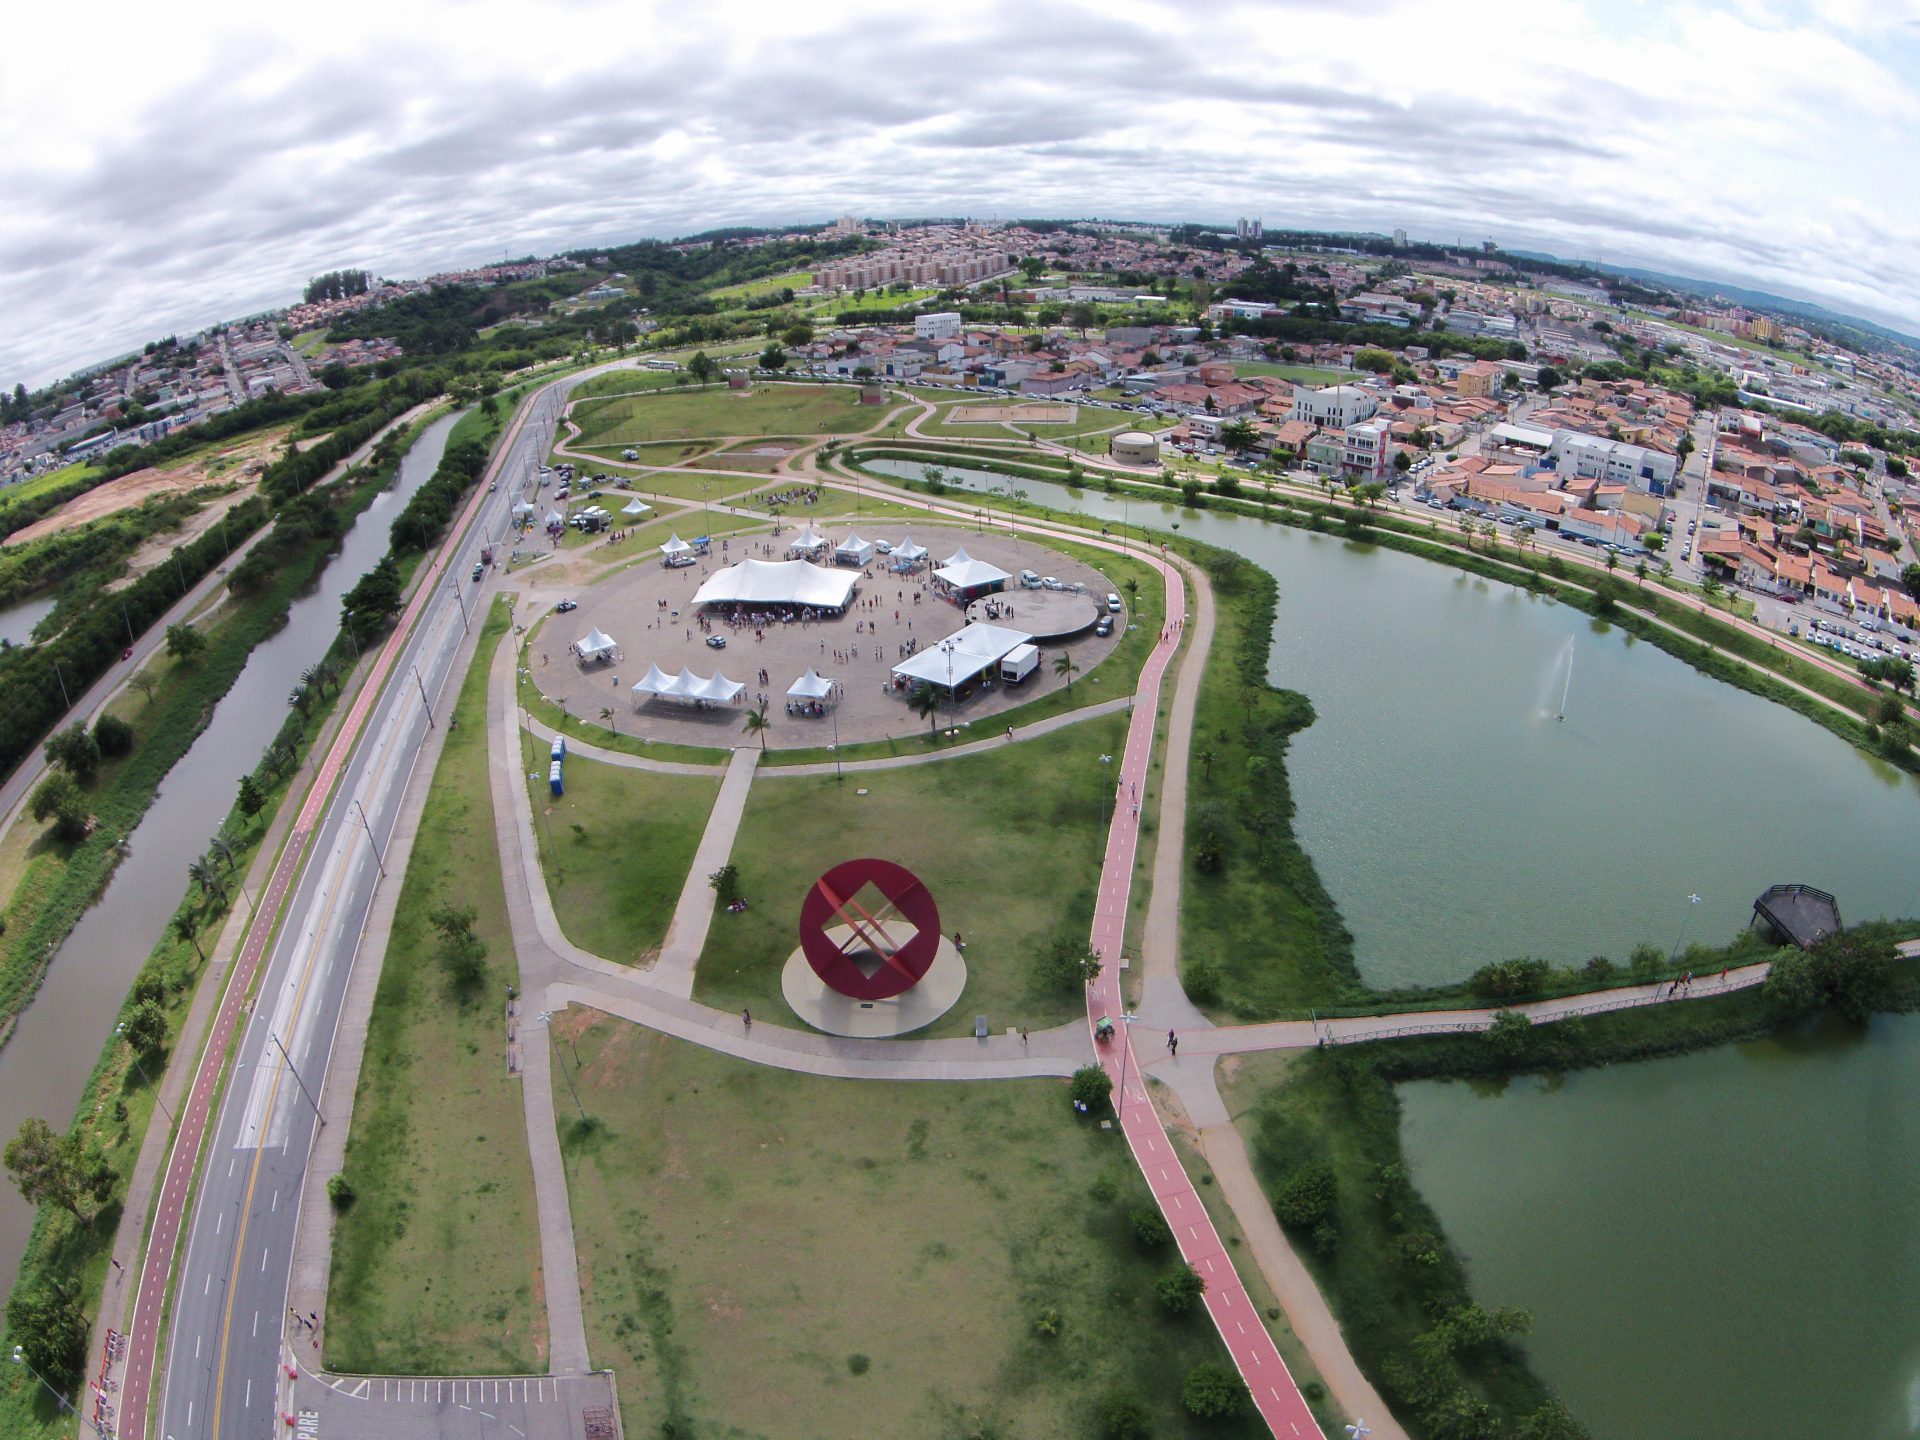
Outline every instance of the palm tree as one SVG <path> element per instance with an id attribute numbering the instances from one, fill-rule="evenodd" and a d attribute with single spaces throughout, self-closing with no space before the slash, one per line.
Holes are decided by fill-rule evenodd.
<path id="1" fill-rule="evenodd" d="M 1638 583 L 1642 588 L 1649 571 L 1649 566 L 1643 557 L 1636 564 L 1634 572 Z"/>
<path id="2" fill-rule="evenodd" d="M 1210 780 L 1212 765 L 1218 757 L 1216 751 L 1210 747 L 1206 747 L 1198 751 L 1196 756 L 1203 768 L 1203 778 Z"/>
<path id="3" fill-rule="evenodd" d="M 1616 552 L 1612 551 L 1608 551 L 1605 560 L 1605 565 L 1608 572 L 1611 573 L 1616 570 L 1618 563 L 1618 556 Z"/>
<path id="4" fill-rule="evenodd" d="M 907 697 L 909 707 L 918 716 L 929 720 L 931 737 L 939 709 L 939 697 L 933 686 L 929 682 L 921 681 L 914 685 Z"/>
<path id="5" fill-rule="evenodd" d="M 608 729 L 610 734 L 617 734 L 617 729 L 611 723 L 615 712 L 609 707 L 603 707 L 598 714 L 604 727 Z"/>
<path id="6" fill-rule="evenodd" d="M 1138 607 L 1137 603 L 1140 586 L 1139 580 L 1135 577 L 1129 577 L 1124 583 L 1124 588 L 1127 592 L 1129 600 L 1129 609 L 1137 612 Z"/>
<path id="7" fill-rule="evenodd" d="M 224 900 L 224 884 L 217 870 L 202 858 L 189 863 L 188 870 L 190 881 L 197 884 L 208 899 Z"/>
<path id="8" fill-rule="evenodd" d="M 767 716 L 764 704 L 757 709 L 749 710 L 743 718 L 746 732 L 758 736 L 764 753 L 767 748 L 766 736 L 772 725 Z"/>
<path id="9" fill-rule="evenodd" d="M 175 914 L 172 921 L 172 927 L 177 938 L 188 940 L 193 946 L 200 961 L 204 964 L 206 959 L 205 953 L 198 940 L 196 922 L 190 913 L 183 910 Z"/>
<path id="10" fill-rule="evenodd" d="M 1065 677 L 1069 693 L 1071 692 L 1073 676 L 1077 672 L 1079 667 L 1074 663 L 1070 655 L 1064 652 L 1056 658 L 1053 664 L 1053 671 L 1057 676 Z"/>
<path id="11" fill-rule="evenodd" d="M 223 862 L 230 875 L 234 869 L 232 844 L 224 834 L 216 834 L 209 842 L 209 854 Z"/>
<path id="12" fill-rule="evenodd" d="M 312 691 L 324 691 L 324 681 L 321 667 L 317 664 L 304 669 L 299 678 L 300 687 Z"/>

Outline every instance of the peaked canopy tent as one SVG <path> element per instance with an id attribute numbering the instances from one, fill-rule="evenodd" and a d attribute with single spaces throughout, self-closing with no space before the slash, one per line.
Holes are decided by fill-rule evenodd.
<path id="1" fill-rule="evenodd" d="M 817 555 L 829 547 L 829 539 L 812 528 L 810 524 L 803 527 L 799 533 L 789 542 L 788 550 L 789 556 L 806 555 Z"/>
<path id="2" fill-rule="evenodd" d="M 620 513 L 626 516 L 638 516 L 651 513 L 652 507 L 644 503 L 636 497 L 623 507 Z"/>
<path id="3" fill-rule="evenodd" d="M 892 674 L 900 684 L 927 683 L 956 693 L 976 678 L 996 666 L 1004 656 L 1017 647 L 1031 642 L 1031 634 L 988 623 L 976 622 L 917 653 L 892 668 Z"/>
<path id="4" fill-rule="evenodd" d="M 671 559 L 683 556 L 691 556 L 694 552 L 694 547 L 674 533 L 670 536 L 669 540 L 661 545 L 660 549 L 663 556 Z"/>
<path id="5" fill-rule="evenodd" d="M 563 512 L 557 509 L 548 511 L 545 523 L 547 530 L 558 531 L 565 528 L 565 517 Z"/>
<path id="6" fill-rule="evenodd" d="M 895 547 L 892 553 L 896 560 L 916 564 L 926 559 L 929 553 L 927 549 L 913 541 L 910 536 L 904 537 L 901 543 Z"/>
<path id="7" fill-rule="evenodd" d="M 1009 573 L 986 561 L 974 559 L 961 550 L 944 565 L 933 572 L 933 578 L 963 602 L 1000 590 L 1011 577 Z"/>
<path id="8" fill-rule="evenodd" d="M 835 557 L 837 562 L 842 564 L 863 567 L 872 560 L 874 553 L 874 547 L 872 543 L 863 539 L 855 532 L 850 532 L 849 537 L 835 548 Z"/>
<path id="9" fill-rule="evenodd" d="M 523 521 L 530 518 L 534 515 L 536 508 L 532 502 L 527 500 L 521 500 L 512 506 L 512 518 L 517 521 Z"/>
<path id="10" fill-rule="evenodd" d="M 664 698 L 703 704 L 732 703 L 743 693 L 746 687 L 743 683 L 730 680 L 717 670 L 711 678 L 702 678 L 684 666 L 678 674 L 670 676 L 661 671 L 657 665 L 649 665 L 647 674 L 630 688 L 636 705 L 646 698 Z"/>
<path id="11" fill-rule="evenodd" d="M 789 699 L 823 700 L 832 696 L 838 688 L 837 682 L 821 676 L 810 666 L 806 672 L 789 687 L 786 693 Z"/>
<path id="12" fill-rule="evenodd" d="M 618 649 L 616 642 L 596 626 L 590 629 L 589 635 L 575 644 L 574 651 L 583 662 L 614 658 Z"/>
<path id="13" fill-rule="evenodd" d="M 716 571 L 693 596 L 695 605 L 793 606 L 838 613 L 849 605 L 858 577 L 801 560 L 775 561 L 748 559 Z"/>

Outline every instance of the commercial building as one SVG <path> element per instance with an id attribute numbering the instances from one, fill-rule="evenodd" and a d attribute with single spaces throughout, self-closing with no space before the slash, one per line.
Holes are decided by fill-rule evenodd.
<path id="1" fill-rule="evenodd" d="M 1393 449 L 1390 424 L 1384 419 L 1374 419 L 1347 427 L 1343 433 L 1343 471 L 1353 481 L 1362 483 L 1387 479 Z"/>
<path id="2" fill-rule="evenodd" d="M 949 339 L 959 337 L 962 327 L 962 316 L 957 312 L 939 312 L 915 317 L 913 330 L 917 339 Z"/>
<path id="3" fill-rule="evenodd" d="M 1341 385 L 1317 390 L 1302 386 L 1294 386 L 1293 404 L 1287 418 L 1325 427 L 1344 429 L 1376 415 L 1378 408 L 1377 401 L 1371 393 L 1358 387 Z"/>
<path id="4" fill-rule="evenodd" d="M 1671 489 L 1678 468 L 1675 455 L 1597 436 L 1564 429 L 1555 431 L 1549 455 L 1562 475 L 1622 484 L 1657 495 L 1666 495 Z"/>

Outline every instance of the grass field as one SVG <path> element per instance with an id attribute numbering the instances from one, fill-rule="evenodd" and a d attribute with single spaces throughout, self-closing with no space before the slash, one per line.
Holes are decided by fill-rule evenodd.
<path id="1" fill-rule="evenodd" d="M 1320 387 L 1354 383 L 1354 371 L 1259 361 L 1235 361 L 1234 368 L 1238 377 L 1271 376 Z"/>
<path id="2" fill-rule="evenodd" d="M 1179 1411 L 1177 1393 L 1189 1367 L 1225 1354 L 1203 1312 L 1166 1316 L 1151 1289 L 1172 1263 L 1171 1246 L 1146 1251 L 1131 1237 L 1130 1214 L 1149 1201 L 1118 1133 L 1073 1119 L 1060 1081 L 963 1084 L 852 1082 L 770 1071 L 594 1014 L 570 1010 L 555 1026 L 557 1060 L 578 1066 L 579 1097 L 593 1124 L 580 1128 L 564 1078 L 553 1077 L 566 1158 L 592 1363 L 617 1369 L 627 1435 L 813 1440 L 817 1437 L 1093 1437 L 1098 1405 L 1111 1394 L 1138 1398 L 1158 1440 L 1264 1434 L 1253 1417 L 1201 1429 Z M 1050 1311 L 1058 1333 L 1039 1333 Z"/>
<path id="3" fill-rule="evenodd" d="M 878 422 L 880 407 L 863 407 L 853 386 L 761 385 L 748 391 L 718 389 L 594 401 L 577 406 L 572 417 L 582 430 L 581 443 L 591 445 L 629 445 L 644 441 L 685 440 L 698 437 L 845 434 L 862 432 Z"/>
<path id="4" fill-rule="evenodd" d="M 939 906 L 943 931 L 965 935 L 968 982 L 959 1003 L 924 1035 L 970 1034 L 975 1014 L 985 1013 L 992 1027 L 1053 1025 L 1071 1018 L 1082 1005 L 1078 986 L 1052 990 L 1036 983 L 1033 961 L 1055 937 L 1086 942 L 1099 870 L 1111 769 L 1098 756 L 1117 753 L 1127 717 L 1113 714 L 1012 747 L 920 766 L 835 777 L 764 779 L 752 788 L 733 853 L 751 909 L 743 915 L 717 914 L 696 975 L 695 998 L 729 1011 L 747 1004 L 770 1016 L 788 1014 L 780 988 L 781 970 L 795 946 L 794 925 L 806 889 L 823 870 L 845 859 L 878 854 L 905 864 L 925 881 Z M 816 844 L 796 845 L 800 835 L 820 837 Z"/>
<path id="5" fill-rule="evenodd" d="M 799 289 L 811 284 L 811 271 L 799 269 L 715 289 L 707 292 L 707 297 L 717 302 L 752 299 L 786 288 Z"/>
<path id="6" fill-rule="evenodd" d="M 27 481 L 0 489 L 0 517 L 11 507 L 63 486 L 84 482 L 99 472 L 91 463 L 76 463 L 46 472 Z"/>
<path id="7" fill-rule="evenodd" d="M 503 600 L 495 602 L 454 710 L 462 725 L 449 728 L 403 886 L 371 1016 L 344 1171 L 358 1198 L 337 1220 L 330 1279 L 325 1359 L 330 1367 L 361 1373 L 500 1373 L 544 1369 L 546 1332 L 531 1170 L 518 1080 L 506 1074 L 503 996 L 519 980 L 497 858 L 487 760 L 486 671 L 512 614 Z M 473 906 L 474 932 L 488 947 L 485 979 L 466 1002 L 450 995 L 427 912 L 440 903 Z"/>
<path id="8" fill-rule="evenodd" d="M 547 464 L 570 462 L 576 464 L 576 472 L 598 473 L 598 467 L 603 466 L 615 473 L 632 473 L 641 469 L 682 464 L 713 449 L 713 444 L 705 441 L 662 441 L 646 442 L 631 446 L 613 445 L 586 448 L 593 450 L 595 457 L 592 468 L 574 457 L 551 451 Z M 636 451 L 636 460 L 627 462 L 621 452 L 628 447 Z"/>
<path id="9" fill-rule="evenodd" d="M 566 795 L 555 799 L 547 784 L 548 745 L 522 733 L 528 780 L 542 870 L 561 926 L 568 939 L 595 955 L 629 966 L 649 962 L 663 940 L 719 788 L 719 779 L 661 774 L 570 756 L 565 764 Z M 624 694 L 613 704 L 624 709 Z"/>

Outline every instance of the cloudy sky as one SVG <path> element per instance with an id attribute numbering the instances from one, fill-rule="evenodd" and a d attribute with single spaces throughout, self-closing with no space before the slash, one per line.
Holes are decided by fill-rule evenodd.
<path id="1" fill-rule="evenodd" d="M 1477 239 L 1759 284 L 1920 330 L 1920 0 L 1503 0 L 1466 8 L 1425 0 L 1288 0 L 1251 4 L 1116 0 L 938 5 L 619 0 L 614 3 L 332 3 L 320 8 L 180 2 L 159 7 L 32 6 L 12 18 L 0 79 L 0 356 L 0 383 L 42 382 L 166 333 L 289 302 L 310 274 L 348 264 L 406 277 L 495 257 L 732 224 L 828 219 L 839 213 L 1235 218 Z"/>

